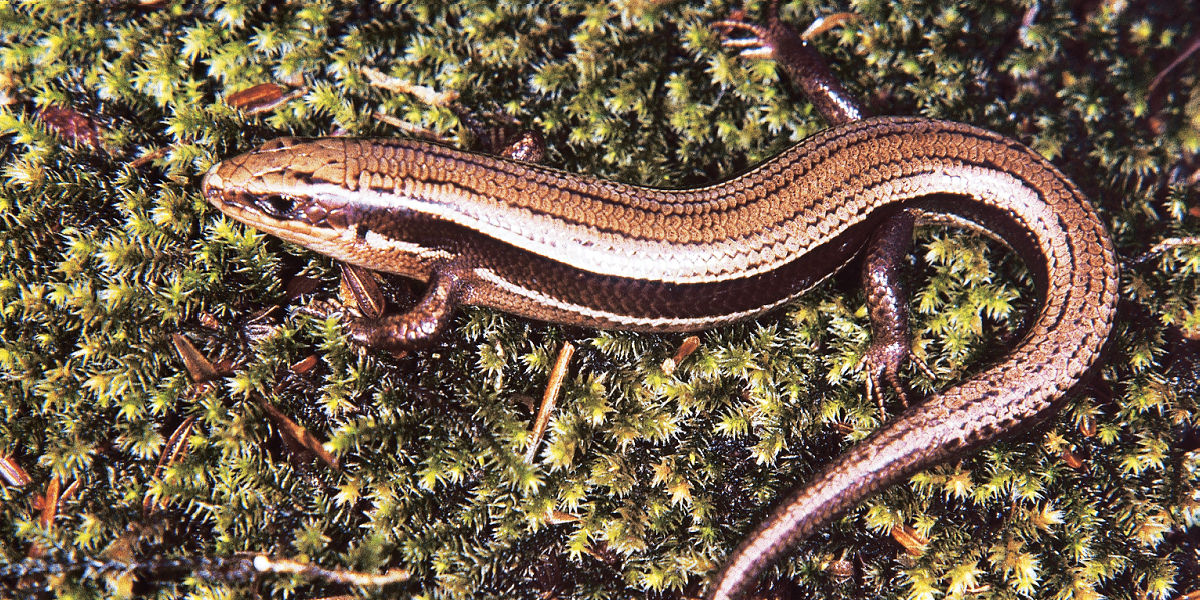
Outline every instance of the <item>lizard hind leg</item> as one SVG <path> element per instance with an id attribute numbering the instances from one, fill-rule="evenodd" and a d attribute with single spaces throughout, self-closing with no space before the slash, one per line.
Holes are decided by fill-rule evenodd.
<path id="1" fill-rule="evenodd" d="M 907 393 L 899 378 L 899 371 L 904 361 L 909 359 L 930 378 L 934 377 L 928 366 L 913 354 L 909 321 L 908 300 L 909 294 L 901 273 L 901 267 L 910 249 L 916 216 L 910 210 L 902 210 L 883 222 L 867 244 L 862 276 L 872 333 L 872 341 L 863 357 L 862 362 L 866 377 L 866 391 L 869 398 L 874 399 L 883 413 L 883 385 L 885 381 L 894 391 L 904 407 L 908 406 Z"/>

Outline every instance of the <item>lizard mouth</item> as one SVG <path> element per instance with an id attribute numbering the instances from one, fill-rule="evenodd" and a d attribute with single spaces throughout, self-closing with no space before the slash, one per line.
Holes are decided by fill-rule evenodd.
<path id="1" fill-rule="evenodd" d="M 295 220 L 297 213 L 297 208 L 300 204 L 295 197 L 282 194 L 270 194 L 249 197 L 249 201 L 259 210 L 267 215 L 280 220 Z"/>

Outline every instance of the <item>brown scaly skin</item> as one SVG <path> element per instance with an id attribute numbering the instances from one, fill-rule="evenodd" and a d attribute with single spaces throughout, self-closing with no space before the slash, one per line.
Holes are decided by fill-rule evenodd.
<path id="1" fill-rule="evenodd" d="M 736 22 L 724 24 L 753 33 L 755 38 L 730 43 L 779 60 L 839 125 L 814 136 L 743 175 L 710 186 L 678 190 L 639 187 L 414 141 L 335 138 L 304 141 L 282 139 L 214 166 L 204 179 L 204 197 L 231 218 L 348 263 L 431 282 L 431 291 L 415 310 L 371 326 L 351 324 L 354 338 L 391 349 L 416 345 L 438 334 L 457 303 L 489 306 L 532 319 L 586 326 L 649 331 L 687 331 L 714 326 L 769 311 L 813 286 L 860 252 L 876 229 L 895 227 L 895 218 L 959 223 L 1001 238 L 1021 256 L 1033 275 L 1042 304 L 1023 340 L 995 365 L 909 409 L 849 451 L 784 500 L 729 558 L 709 587 L 709 599 L 738 598 L 788 547 L 877 491 L 923 469 L 961 455 L 1050 414 L 1096 361 L 1111 330 L 1117 297 L 1117 265 L 1108 233 L 1081 192 L 1046 160 L 1015 141 L 965 124 L 906 117 L 864 118 L 808 47 L 772 15 L 767 28 Z M 877 237 L 866 263 L 872 318 L 896 329 L 875 334 L 889 350 L 870 367 L 875 389 L 881 376 L 898 388 L 891 374 L 908 334 L 895 318 L 905 312 L 903 297 L 891 290 L 894 267 L 907 244 L 902 233 Z"/>

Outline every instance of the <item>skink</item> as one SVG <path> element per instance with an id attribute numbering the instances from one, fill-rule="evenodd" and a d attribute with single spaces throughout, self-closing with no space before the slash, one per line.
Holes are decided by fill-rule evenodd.
<path id="1" fill-rule="evenodd" d="M 793 494 L 737 548 L 708 589 L 709 598 L 736 598 L 789 546 L 872 494 L 916 471 L 960 455 L 1049 414 L 1096 361 L 1112 327 L 1118 293 L 1117 263 L 1108 233 L 1084 195 L 1048 161 L 1014 140 L 965 124 L 910 117 L 881 117 L 850 121 L 813 136 L 746 173 L 713 185 L 686 189 L 641 187 L 416 141 L 389 139 L 280 139 L 214 166 L 203 179 L 204 197 L 225 214 L 258 229 L 348 263 L 429 282 L 429 291 L 413 311 L 373 326 L 355 321 L 347 325 L 356 340 L 381 346 L 412 346 L 437 335 L 459 303 L 487 306 L 532 319 L 593 327 L 648 331 L 692 331 L 751 317 L 781 306 L 823 280 L 858 254 L 874 230 L 903 211 L 921 220 L 958 223 L 999 238 L 1019 254 L 1032 273 L 1041 302 L 1032 323 L 1017 346 L 996 364 L 911 408 L 847 452 Z"/>

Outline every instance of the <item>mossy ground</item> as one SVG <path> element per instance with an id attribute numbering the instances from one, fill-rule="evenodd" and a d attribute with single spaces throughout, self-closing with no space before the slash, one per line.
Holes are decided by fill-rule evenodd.
<path id="1" fill-rule="evenodd" d="M 505 114 L 548 138 L 549 165 L 641 183 L 676 186 L 707 182 L 754 164 L 824 126 L 806 102 L 787 93 L 773 64 L 741 61 L 722 49 L 709 23 L 736 8 L 724 3 L 656 2 L 309 2 L 137 3 L 0 0 L 0 93 L 16 101 L 0 110 L 0 451 L 30 472 L 32 484 L 0 488 L 0 563 L 20 563 L 35 546 L 49 559 L 229 556 L 242 550 L 368 572 L 399 566 L 413 571 L 411 583 L 363 593 L 441 598 L 675 598 L 691 592 L 780 494 L 887 419 L 863 396 L 858 361 L 868 337 L 862 294 L 852 276 L 835 278 L 802 300 L 764 318 L 701 334 L 702 347 L 671 376 L 660 369 L 683 337 L 610 333 L 527 322 L 487 310 L 467 309 L 437 347 L 398 359 L 349 346 L 336 322 L 296 317 L 253 344 L 242 335 L 250 314 L 287 300 L 286 286 L 298 277 L 316 278 L 323 298 L 336 290 L 335 264 L 226 220 L 199 196 L 199 177 L 213 162 L 280 135 L 396 135 L 375 112 L 452 136 L 460 132 L 453 112 L 369 85 L 360 68 L 370 66 L 410 83 L 460 93 L 460 103 L 477 114 Z M 840 598 L 1174 598 L 1199 591 L 1200 462 L 1195 452 L 1200 336 L 1200 249 L 1190 247 L 1123 271 L 1121 320 L 1098 378 L 1047 425 L 886 491 L 803 544 L 765 579 L 780 589 Z M 1126 260 L 1166 237 L 1196 233 L 1200 216 L 1200 57 L 1151 84 L 1200 34 L 1200 7 L 1191 2 L 864 2 L 788 2 L 783 17 L 802 26 L 820 14 L 852 9 L 859 19 L 816 42 L 848 85 L 882 114 L 921 114 L 985 126 L 1029 143 L 1077 181 L 1099 208 Z M 965 376 L 1010 344 L 1032 299 L 1023 268 L 1000 248 L 958 232 L 924 229 L 914 256 L 917 345 L 940 379 L 910 378 L 925 393 Z M 315 597 L 360 591 L 279 575 L 232 582 L 106 575 L 45 580 L 57 597 Z M 547 439 L 532 466 L 523 461 L 532 415 L 522 399 L 539 398 L 555 354 L 565 339 L 579 347 Z M 269 402 L 320 438 L 342 463 L 338 474 L 284 445 L 261 403 Z M 306 86 L 306 94 L 260 116 L 246 116 L 220 101 L 225 95 L 266 81 Z M 170 340 L 178 333 L 236 370 L 219 385 L 197 391 Z M 93 121 L 102 145 L 72 144 L 35 116 L 49 106 L 69 107 Z M 55 480 L 79 485 L 47 528 L 30 502 Z M 172 430 L 194 416 L 187 455 L 156 477 L 155 467 Z M 904 525 L 930 538 L 923 551 L 909 555 L 888 531 Z M 578 516 L 565 525 L 547 522 L 551 508 Z M 288 367 L 313 353 L 319 365 L 305 373 Z M 147 495 L 166 506 L 152 518 L 142 515 Z M 133 167 L 134 158 L 165 147 L 161 158 Z"/>

